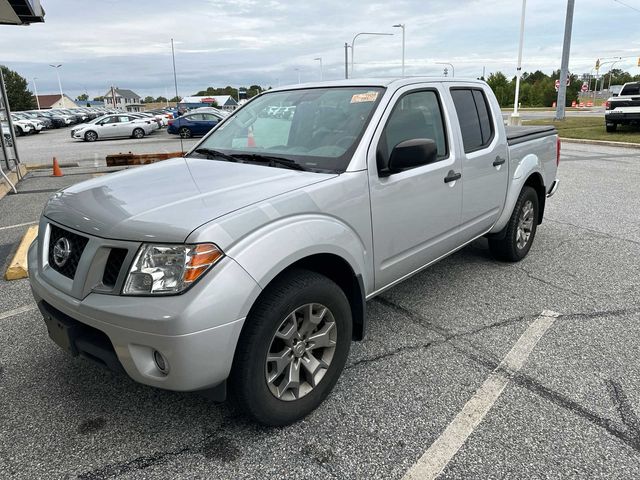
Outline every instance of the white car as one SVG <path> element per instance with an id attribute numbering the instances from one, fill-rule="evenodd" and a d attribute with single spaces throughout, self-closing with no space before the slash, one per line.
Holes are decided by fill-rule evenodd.
<path id="1" fill-rule="evenodd" d="M 35 125 L 29 121 L 16 119 L 12 118 L 12 122 L 16 136 L 28 135 L 35 132 Z"/>
<path id="2" fill-rule="evenodd" d="M 90 122 L 71 129 L 71 137 L 75 139 L 80 139 L 91 142 L 101 139 L 111 138 L 128 137 L 140 139 L 156 130 L 156 123 L 126 114 L 115 114 L 96 118 Z"/>

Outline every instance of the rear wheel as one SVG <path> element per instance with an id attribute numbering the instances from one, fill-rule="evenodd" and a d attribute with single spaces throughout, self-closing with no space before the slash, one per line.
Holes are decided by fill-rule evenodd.
<path id="1" fill-rule="evenodd" d="M 504 238 L 498 239 L 489 239 L 489 245 L 492 255 L 497 259 L 505 261 L 516 262 L 521 260 L 528 254 L 534 239 L 537 227 L 538 211 L 539 207 L 537 193 L 532 187 L 526 186 L 522 189 L 504 233 Z"/>
<path id="2" fill-rule="evenodd" d="M 93 131 L 87 131 L 84 136 L 85 141 L 92 142 L 96 141 L 98 137 L 97 133 Z"/>
<path id="3" fill-rule="evenodd" d="M 137 128 L 133 130 L 133 135 L 132 133 L 133 138 L 140 139 L 142 139 L 145 135 L 145 134 L 144 130 L 140 128 Z"/>
<path id="4" fill-rule="evenodd" d="M 346 362 L 350 346 L 352 330 L 352 320 L 349 302 L 340 287 L 326 277 L 311 271 L 295 270 L 285 274 L 266 289 L 253 307 L 238 342 L 232 372 L 229 381 L 232 396 L 239 408 L 256 421 L 267 425 L 278 426 L 290 424 L 304 417 L 318 407 L 331 391 L 337 381 Z"/>
<path id="5" fill-rule="evenodd" d="M 192 137 L 192 133 L 190 129 L 186 127 L 182 127 L 179 129 L 179 133 L 180 137 L 185 139 L 190 138 Z"/>
<path id="6" fill-rule="evenodd" d="M 606 123 L 606 131 L 609 133 L 615 132 L 617 129 L 617 124 L 615 123 Z"/>

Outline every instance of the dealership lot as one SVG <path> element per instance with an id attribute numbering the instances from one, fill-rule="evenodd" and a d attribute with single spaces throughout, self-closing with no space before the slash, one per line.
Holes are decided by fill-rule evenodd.
<path id="1" fill-rule="evenodd" d="M 181 148 L 180 138 L 176 135 L 169 135 L 165 127 L 141 139 L 126 138 L 122 139 L 102 140 L 90 143 L 79 140 L 75 140 L 70 137 L 70 129 L 51 130 L 35 135 L 17 138 L 17 142 L 22 162 L 28 165 L 42 165 L 51 164 L 54 155 L 62 164 L 97 165 L 103 166 L 106 155 L 121 153 L 164 153 L 179 152 Z M 199 139 L 184 139 L 182 145 L 185 150 L 194 145 Z"/>
<path id="2" fill-rule="evenodd" d="M 507 386 L 488 406 L 487 414 L 446 465 L 442 478 L 602 477 L 631 478 L 640 476 L 640 388 L 638 348 L 640 341 L 640 225 L 637 186 L 640 180 L 640 150 L 564 144 L 559 174 L 560 189 L 547 205 L 546 217 L 529 256 L 517 264 L 499 264 L 489 257 L 485 242 L 479 241 L 368 303 L 369 332 L 365 341 L 353 344 L 348 365 L 333 394 L 314 414 L 296 425 L 273 430 L 248 423 L 227 404 L 215 405 L 197 395 L 153 390 L 82 360 L 69 358 L 48 339 L 44 324 L 30 297 L 28 281 L 0 282 L 0 473 L 8 478 L 240 478 L 401 478 L 445 431 L 544 310 L 559 313 L 533 347 L 519 372 L 499 370 Z M 51 178 L 48 171 L 33 171 L 19 187 L 21 193 L 0 200 L 0 258 L 9 260 L 29 222 L 34 222 L 51 192 L 96 174 L 95 168 L 65 169 L 66 177 Z M 139 142 L 156 142 L 169 152 L 179 141 L 160 132 Z M 129 152 L 134 140 L 91 143 L 91 150 L 107 144 L 125 145 Z M 32 158 L 25 141 L 20 146 L 24 158 Z M 60 160 L 75 161 L 73 150 Z M 77 151 L 87 151 L 86 144 L 77 141 Z M 75 145 L 67 137 L 59 145 Z"/>

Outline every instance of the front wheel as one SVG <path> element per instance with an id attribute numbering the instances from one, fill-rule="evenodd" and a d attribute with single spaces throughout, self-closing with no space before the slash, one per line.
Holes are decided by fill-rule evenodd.
<path id="1" fill-rule="evenodd" d="M 92 142 L 96 141 L 98 137 L 97 133 L 96 133 L 92 131 L 87 131 L 84 136 L 84 140 L 88 142 Z"/>
<path id="2" fill-rule="evenodd" d="M 538 213 L 539 209 L 537 192 L 531 187 L 525 185 L 520 194 L 508 223 L 506 227 L 506 231 L 503 238 L 497 239 L 489 239 L 489 245 L 492 255 L 497 259 L 505 261 L 516 262 L 521 260 L 528 254 L 534 239 L 538 222 Z"/>
<path id="3" fill-rule="evenodd" d="M 350 305 L 342 289 L 330 279 L 314 272 L 303 270 L 294 270 L 285 274 L 268 287 L 252 308 L 237 345 L 233 368 L 229 381 L 231 394 L 239 408 L 256 421 L 266 425 L 277 426 L 288 425 L 304 417 L 318 407 L 331 391 L 338 379 L 346 362 L 351 342 L 352 322 Z"/>

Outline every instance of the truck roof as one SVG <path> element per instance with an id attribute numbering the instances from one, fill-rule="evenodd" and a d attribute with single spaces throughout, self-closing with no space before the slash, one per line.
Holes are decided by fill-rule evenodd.
<path id="1" fill-rule="evenodd" d="M 480 80 L 464 78 L 438 77 L 418 76 L 420 77 L 393 77 L 387 78 L 383 77 L 361 78 L 316 82 L 288 85 L 275 88 L 269 91 L 278 91 L 309 88 L 350 86 L 357 87 L 399 87 L 419 83 L 475 83 L 483 86 L 485 82 Z"/>

